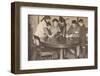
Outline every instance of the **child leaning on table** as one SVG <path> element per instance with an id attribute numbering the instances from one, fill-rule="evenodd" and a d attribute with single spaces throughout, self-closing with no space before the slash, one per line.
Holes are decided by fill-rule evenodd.
<path id="1" fill-rule="evenodd" d="M 40 38 L 40 40 L 45 39 L 47 37 L 45 28 L 47 28 L 49 23 L 50 23 L 50 21 L 51 17 L 49 16 L 44 16 L 40 23 L 38 24 L 35 32 L 34 35 Z"/>
<path id="2" fill-rule="evenodd" d="M 67 30 L 66 39 L 67 37 L 68 41 L 72 41 L 73 43 L 78 42 L 79 42 L 79 38 L 80 28 L 78 25 L 78 24 L 76 20 L 72 20 L 72 23 L 68 31 Z M 76 46 L 76 57 L 79 57 L 80 51 L 80 46 Z M 70 47 L 70 52 L 73 54 L 75 54 L 75 49 L 71 48 Z"/>
<path id="3" fill-rule="evenodd" d="M 55 17 L 52 21 L 53 24 L 51 26 L 51 35 L 48 37 L 52 38 L 56 38 L 59 34 L 60 30 L 59 26 L 58 21 Z"/>

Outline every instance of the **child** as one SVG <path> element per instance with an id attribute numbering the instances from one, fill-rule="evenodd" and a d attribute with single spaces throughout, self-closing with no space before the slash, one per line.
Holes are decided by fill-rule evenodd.
<path id="1" fill-rule="evenodd" d="M 86 27 L 85 27 L 83 19 L 80 19 L 78 22 L 78 23 L 80 27 L 80 44 L 83 55 L 83 57 L 86 57 L 86 44 L 85 46 L 86 42 L 86 38 L 87 40 L 86 36 L 87 30 L 86 32 Z"/>
<path id="2" fill-rule="evenodd" d="M 76 20 L 72 20 L 72 24 L 67 33 L 66 37 L 70 39 L 71 42 L 72 40 L 72 43 L 76 43 L 75 42 L 79 43 L 79 37 L 80 29 L 78 25 Z M 77 57 L 79 57 L 80 51 L 80 46 L 76 46 L 76 51 L 77 49 L 76 56 Z M 75 54 L 75 50 L 71 49 L 70 48 L 70 52 L 73 54 Z"/>
<path id="3" fill-rule="evenodd" d="M 53 34 L 49 37 L 53 37 L 56 38 L 58 33 L 60 32 L 60 29 L 58 25 L 58 21 L 55 17 L 52 21 L 53 22 L 53 26 L 51 28 L 51 34 Z"/>
<path id="4" fill-rule="evenodd" d="M 40 38 L 40 40 L 44 39 L 44 38 L 48 36 L 44 33 L 47 31 L 44 30 L 47 26 L 49 23 L 51 18 L 49 17 L 51 16 L 45 16 L 38 25 L 36 29 L 36 31 L 34 35 Z"/>
<path id="5" fill-rule="evenodd" d="M 65 37 L 66 29 L 66 23 L 64 18 L 60 16 L 59 19 L 59 26 L 62 36 Z"/>

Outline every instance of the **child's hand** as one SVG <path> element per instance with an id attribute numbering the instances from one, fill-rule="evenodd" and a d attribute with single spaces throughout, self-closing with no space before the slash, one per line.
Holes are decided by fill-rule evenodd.
<path id="1" fill-rule="evenodd" d="M 47 36 L 50 38 L 51 38 L 54 36 L 52 35 Z"/>
<path id="2" fill-rule="evenodd" d="M 73 34 L 70 34 L 69 37 L 73 37 Z"/>

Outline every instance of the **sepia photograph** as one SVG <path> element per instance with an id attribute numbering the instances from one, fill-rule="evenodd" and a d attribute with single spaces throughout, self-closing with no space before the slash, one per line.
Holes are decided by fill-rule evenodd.
<path id="1" fill-rule="evenodd" d="M 70 59 L 77 59 L 88 58 L 88 17 L 68 16 L 60 16 L 44 15 L 35 15 L 29 14 L 28 17 L 28 59 L 29 61 L 36 60 L 49 60 Z"/>
<path id="2" fill-rule="evenodd" d="M 82 70 L 91 69 L 97 69 L 97 53 L 98 55 L 97 48 L 97 28 L 98 30 L 97 23 L 97 7 L 89 6 L 66 5 L 41 3 L 39 3 L 19 2 L 15 2 L 11 4 L 11 30 L 11 56 L 11 72 L 16 74 L 33 73 L 51 72 L 64 71 Z"/>

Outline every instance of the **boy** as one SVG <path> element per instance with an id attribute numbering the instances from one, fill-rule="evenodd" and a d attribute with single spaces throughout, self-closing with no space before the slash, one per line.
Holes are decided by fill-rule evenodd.
<path id="1" fill-rule="evenodd" d="M 72 20 L 72 24 L 69 29 L 66 35 L 66 38 L 68 38 L 70 42 L 71 41 L 73 43 L 77 42 L 78 43 L 79 43 L 79 39 L 80 27 L 79 28 L 78 24 L 76 20 Z M 79 58 L 80 50 L 80 46 L 76 46 L 76 57 Z M 71 48 L 70 51 L 72 54 L 75 54 L 75 50 Z"/>
<path id="2" fill-rule="evenodd" d="M 44 16 L 40 23 L 38 25 L 36 29 L 36 31 L 34 35 L 40 38 L 40 40 L 45 39 L 47 37 L 45 29 L 48 25 L 50 22 L 50 18 L 51 20 L 50 16 Z"/>
<path id="3" fill-rule="evenodd" d="M 83 57 L 86 57 L 86 50 L 87 52 L 86 47 L 86 40 L 87 42 L 86 38 L 87 40 L 86 35 L 87 33 L 86 28 L 84 24 L 83 18 L 82 20 L 81 18 L 78 22 L 78 23 L 80 27 L 80 45 L 83 55 Z"/>

